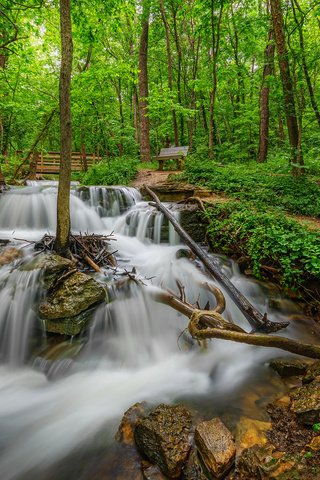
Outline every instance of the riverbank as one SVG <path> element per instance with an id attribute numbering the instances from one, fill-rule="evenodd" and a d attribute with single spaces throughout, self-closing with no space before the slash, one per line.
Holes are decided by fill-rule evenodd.
<path id="1" fill-rule="evenodd" d="M 202 198 L 205 209 L 204 217 L 208 224 L 207 231 L 207 241 L 214 252 L 225 254 L 238 261 L 243 272 L 258 279 L 271 281 L 281 286 L 290 297 L 301 299 L 304 303 L 304 309 L 308 315 L 320 320 L 320 207 L 319 203 L 320 193 L 320 178 L 316 175 L 309 175 L 302 179 L 295 179 L 285 172 L 285 167 L 249 165 L 251 166 L 235 165 L 218 166 L 213 163 L 192 161 L 187 162 L 185 172 L 157 172 L 153 170 L 141 170 L 132 184 L 139 188 L 145 183 L 158 189 L 163 185 L 174 181 L 176 186 L 179 180 L 182 191 L 187 183 L 198 187 L 197 194 Z"/>

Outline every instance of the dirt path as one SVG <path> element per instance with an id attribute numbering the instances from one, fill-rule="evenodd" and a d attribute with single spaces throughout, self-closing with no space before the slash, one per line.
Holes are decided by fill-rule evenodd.
<path id="1" fill-rule="evenodd" d="M 130 185 L 135 188 L 139 188 L 146 184 L 150 187 L 164 183 L 167 181 L 169 175 L 178 173 L 178 171 L 161 171 L 149 169 L 144 169 L 139 171 L 137 176 Z"/>

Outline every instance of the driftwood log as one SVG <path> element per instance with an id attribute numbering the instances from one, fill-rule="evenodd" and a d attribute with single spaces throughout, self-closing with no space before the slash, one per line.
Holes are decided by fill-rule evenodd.
<path id="1" fill-rule="evenodd" d="M 276 348 L 295 354 L 316 359 L 320 359 L 320 346 L 315 344 L 308 344 L 284 337 L 262 333 L 248 333 L 236 325 L 225 320 L 221 315 L 224 309 L 224 301 L 222 292 L 216 287 L 209 284 L 207 286 L 216 298 L 217 306 L 212 310 L 200 310 L 180 299 L 173 293 L 152 288 L 149 293 L 155 301 L 166 304 L 189 318 L 188 331 L 195 340 L 220 339 L 257 346 Z"/>
<path id="2" fill-rule="evenodd" d="M 221 270 L 218 260 L 213 257 L 209 257 L 203 249 L 198 245 L 194 241 L 181 226 L 172 213 L 162 204 L 157 196 L 149 187 L 145 185 L 145 189 L 154 201 L 153 205 L 161 211 L 171 223 L 176 231 L 193 252 L 203 263 L 211 275 L 217 280 L 218 280 L 247 319 L 254 331 L 269 332 L 275 332 L 287 326 L 290 322 L 272 322 L 267 317 L 267 313 L 263 314 L 257 310 L 241 292 L 237 289 L 226 275 Z"/>

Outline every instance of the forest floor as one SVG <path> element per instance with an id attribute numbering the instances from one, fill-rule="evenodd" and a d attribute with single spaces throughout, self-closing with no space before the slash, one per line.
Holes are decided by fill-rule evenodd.
<path id="1" fill-rule="evenodd" d="M 181 173 L 181 171 L 175 170 L 168 170 L 162 171 L 151 169 L 144 169 L 139 171 L 135 179 L 131 182 L 131 186 L 138 189 L 145 184 L 151 188 L 151 190 L 153 186 L 158 186 L 163 184 L 167 182 L 170 176 L 176 174 Z M 307 228 L 313 230 L 320 230 L 320 219 L 316 217 L 311 216 L 301 215 L 287 214 L 288 217 L 294 219 Z M 205 196 L 205 202 L 219 203 L 224 202 L 231 199 L 222 194 L 213 193 L 209 196 Z"/>

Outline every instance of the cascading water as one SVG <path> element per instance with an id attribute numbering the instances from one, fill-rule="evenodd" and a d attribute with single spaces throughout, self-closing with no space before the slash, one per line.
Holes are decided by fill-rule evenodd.
<path id="1" fill-rule="evenodd" d="M 110 291 L 111 303 L 98 308 L 81 352 L 70 365 L 67 376 L 53 377 L 53 381 L 48 381 L 44 373 L 33 368 L 31 362 L 21 365 L 30 350 L 35 318 L 33 304 L 41 293 L 37 289 L 37 272 L 12 270 L 7 266 L 0 269 L 1 297 L 2 309 L 0 319 L 1 336 L 0 353 L 3 364 L 0 370 L 0 480 L 43 479 L 42 473 L 85 443 L 90 442 L 101 429 L 108 431 L 111 422 L 120 418 L 125 409 L 137 401 L 170 402 L 178 398 L 192 398 L 195 403 L 206 400 L 213 410 L 221 400 L 226 409 L 225 395 L 231 400 L 231 394 L 244 384 L 256 367 L 261 374 L 263 361 L 275 355 L 273 351 L 243 345 L 217 341 L 204 353 L 200 353 L 198 348 L 184 332 L 187 324 L 186 318 L 168 307 L 153 301 L 150 291 L 161 288 L 177 291 L 177 280 L 183 285 L 188 300 L 204 306 L 209 301 L 213 306 L 215 298 L 201 285 L 209 279 L 194 263 L 180 254 L 183 247 L 159 213 L 140 200 L 139 194 L 131 189 L 104 189 L 100 187 L 87 190 L 85 199 L 81 193 L 71 194 L 72 230 L 109 234 L 114 229 L 119 269 L 131 270 L 135 266 L 137 276 L 143 280 L 144 286 L 133 285 Z M 0 198 L 0 238 L 9 238 L 18 247 L 25 244 L 12 238 L 40 239 L 42 234 L 55 229 L 56 188 L 51 185 L 33 185 L 22 189 L 16 189 Z M 279 319 L 279 311 L 269 310 L 265 294 L 256 283 L 245 281 L 230 261 L 223 265 L 225 271 L 261 310 L 268 310 L 269 317 Z M 226 313 L 245 326 L 245 320 L 226 295 L 228 308 Z M 112 280 L 114 273 L 106 271 L 106 278 Z M 70 474 L 68 480 L 79 478 Z M 113 434 L 110 430 L 110 442 Z"/>

